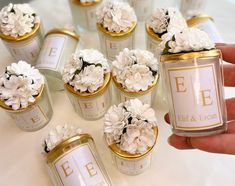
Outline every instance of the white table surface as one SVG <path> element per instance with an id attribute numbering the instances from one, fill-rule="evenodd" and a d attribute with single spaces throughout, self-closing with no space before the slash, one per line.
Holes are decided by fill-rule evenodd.
<path id="1" fill-rule="evenodd" d="M 95 140 L 99 153 L 108 173 L 113 181 L 114 185 L 121 186 L 133 185 L 134 186 L 150 185 L 157 186 L 222 186 L 235 186 L 235 156 L 206 153 L 198 150 L 182 151 L 177 150 L 167 144 L 167 139 L 171 132 L 170 126 L 165 125 L 163 118 L 165 111 L 160 104 L 155 105 L 155 109 L 157 114 L 159 125 L 159 134 L 158 141 L 153 153 L 152 163 L 151 168 L 142 174 L 137 176 L 128 176 L 121 173 L 116 169 L 112 163 L 110 154 L 102 139 L 102 130 L 103 120 L 93 121 L 85 121 L 76 114 L 64 92 L 51 92 L 53 104 L 54 114 L 52 119 L 48 125 L 39 131 L 30 133 L 19 130 L 15 125 L 12 119 L 0 108 L 0 186 L 51 186 L 52 183 L 46 169 L 44 160 L 41 154 L 43 139 L 51 128 L 56 125 L 67 123 L 79 126 L 90 133 Z M 235 4 L 234 0 L 209 0 L 206 12 L 215 19 L 217 27 L 225 42 L 231 43 L 235 43 L 235 26 L 234 22 L 235 14 Z M 57 26 L 70 25 L 72 21 L 69 8 L 66 0 L 34 0 L 31 4 L 37 11 L 40 15 L 44 23 L 45 30 Z M 13 60 L 6 49 L 0 41 L 0 72 L 4 72 L 4 67 L 14 61 Z M 98 48 L 98 35 L 84 34 L 83 44 L 85 48 Z M 137 33 L 137 48 L 145 48 L 143 25 L 141 23 Z M 173 4 L 173 0 L 156 0 L 155 6 L 159 7 Z M 227 98 L 235 95 L 234 89 L 230 88 L 225 90 Z"/>

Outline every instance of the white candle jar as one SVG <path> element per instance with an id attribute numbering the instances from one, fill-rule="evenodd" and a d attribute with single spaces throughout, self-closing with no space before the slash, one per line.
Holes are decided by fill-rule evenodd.
<path id="1" fill-rule="evenodd" d="M 37 131 L 47 125 L 50 120 L 51 120 L 53 113 L 50 97 L 48 89 L 46 82 L 45 83 L 42 87 L 38 95 L 35 99 L 36 99 L 34 103 L 30 104 L 27 108 L 23 108 L 18 110 L 14 110 L 10 107 L 6 105 L 3 101 L 0 101 L 0 107 L 2 107 L 10 116 L 15 122 L 16 124 L 21 130 L 29 132 Z"/>
<path id="2" fill-rule="evenodd" d="M 71 85 L 67 84 L 64 85 L 68 96 L 74 108 L 74 109 L 79 115 L 88 120 L 95 120 L 101 118 L 106 112 L 110 106 L 111 104 L 111 94 L 109 85 L 111 77 L 110 73 L 106 73 L 105 76 L 104 82 L 103 84 L 99 89 L 92 93 L 86 93 L 88 92 L 81 93 L 77 91 L 75 91 L 73 87 Z"/>
<path id="3" fill-rule="evenodd" d="M 32 65 L 36 65 L 35 64 L 41 48 L 42 40 L 41 24 L 39 23 L 37 23 L 31 32 L 26 34 L 23 36 L 14 37 L 5 35 L 4 34 L 0 32 L 0 37 L 8 50 L 14 58 L 17 61 L 22 60 L 26 61 Z"/>
<path id="4" fill-rule="evenodd" d="M 87 29 L 85 30 L 95 31 L 96 29 L 96 12 L 97 8 L 101 5 L 103 0 L 99 0 L 94 2 L 89 2 L 83 3 L 79 0 L 69 0 L 69 3 L 72 14 L 73 19 L 75 27 L 79 30 L 77 31 L 83 31 L 80 29 Z"/>
<path id="5" fill-rule="evenodd" d="M 59 186 L 67 186 L 88 185 L 94 185 L 111 186 L 112 184 L 110 179 L 101 161 L 96 149 L 93 138 L 88 134 L 81 134 L 72 137 L 60 143 L 46 155 L 46 160 L 48 167 L 49 172 L 52 178 L 54 185 Z"/>
<path id="6" fill-rule="evenodd" d="M 223 83 L 222 70 L 220 64 L 222 61 L 220 58 L 221 54 L 219 50 L 208 50 L 210 51 L 195 52 L 164 55 L 161 56 L 161 62 L 165 83 L 166 92 L 168 93 L 168 102 L 170 109 L 170 119 L 173 130 L 173 133 L 182 136 L 205 136 L 220 133 L 226 130 L 227 126 L 227 119 L 223 89 Z"/>
<path id="7" fill-rule="evenodd" d="M 223 41 L 216 27 L 212 17 L 211 17 L 207 15 L 197 15 L 199 16 L 195 16 L 188 20 L 187 21 L 188 26 L 190 27 L 194 27 L 206 32 L 210 38 L 214 43 L 223 43 Z"/>
<path id="8" fill-rule="evenodd" d="M 42 74 L 44 74 L 48 80 L 49 85 L 51 89 L 56 90 L 62 90 L 65 88 L 63 87 L 62 74 L 63 70 L 66 63 L 70 58 L 71 54 L 75 52 L 79 38 L 79 37 L 75 32 L 65 29 L 51 29 L 46 35 L 44 40 L 43 45 L 41 50 L 37 61 L 36 68 L 38 68 Z"/>
<path id="9" fill-rule="evenodd" d="M 97 23 L 97 28 L 99 35 L 101 51 L 105 55 L 108 60 L 112 61 L 115 59 L 116 55 L 118 55 L 120 51 L 122 51 L 124 48 L 133 49 L 135 44 L 135 30 L 137 23 L 133 23 L 133 25 L 128 31 L 124 32 L 117 33 L 115 32 L 110 32 L 105 29 L 102 25 Z"/>
<path id="10" fill-rule="evenodd" d="M 205 8 L 207 3 L 207 0 L 181 0 L 180 11 L 183 15 L 186 18 L 191 17 L 191 16 L 199 13 L 204 11 Z"/>
<path id="11" fill-rule="evenodd" d="M 109 147 L 113 161 L 114 164 L 117 169 L 121 172 L 128 175 L 137 175 L 142 173 L 151 166 L 151 160 L 152 152 L 156 143 L 158 134 L 158 129 L 156 126 L 154 129 L 155 140 L 154 145 L 145 152 L 146 153 L 140 154 L 131 154 L 120 149 L 118 145 L 117 144 L 113 144 L 109 146 Z"/>

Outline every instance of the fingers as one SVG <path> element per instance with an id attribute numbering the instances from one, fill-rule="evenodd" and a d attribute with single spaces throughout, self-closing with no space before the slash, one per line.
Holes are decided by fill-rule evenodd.
<path id="1" fill-rule="evenodd" d="M 168 143 L 172 146 L 178 149 L 182 150 L 189 149 L 193 149 L 192 145 L 191 144 L 191 139 L 188 137 L 186 137 L 178 136 L 174 134 L 172 135 L 168 138 Z"/>
<path id="2" fill-rule="evenodd" d="M 226 99 L 226 103 L 227 113 L 227 117 L 228 121 L 235 120 L 235 98 L 229 98 L 231 99 Z"/>
<path id="3" fill-rule="evenodd" d="M 226 132 L 226 133 L 230 134 L 234 133 L 235 135 L 235 121 L 230 122 L 228 124 L 228 128 Z"/>
<path id="4" fill-rule="evenodd" d="M 224 60 L 231 63 L 235 64 L 235 44 L 229 44 L 223 45 L 219 44 L 215 46 L 219 49 L 220 49 L 223 55 L 223 60 Z"/>
<path id="5" fill-rule="evenodd" d="M 235 65 L 225 64 L 227 65 L 223 65 L 223 66 L 224 82 L 225 86 L 231 87 L 235 87 Z M 235 51 L 234 52 L 235 54 Z"/>

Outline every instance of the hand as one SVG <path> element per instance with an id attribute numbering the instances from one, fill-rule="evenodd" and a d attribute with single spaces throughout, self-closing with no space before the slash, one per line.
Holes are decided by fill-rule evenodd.
<path id="1" fill-rule="evenodd" d="M 228 117 L 228 129 L 225 133 L 212 136 L 204 137 L 183 137 L 175 135 L 176 134 L 171 135 L 168 139 L 168 143 L 174 147 L 178 149 L 199 149 L 204 151 L 216 153 L 233 154 L 235 155 L 235 98 L 231 98 L 226 100 L 227 113 Z M 224 60 L 233 64 L 227 64 L 223 65 L 225 86 L 234 87 L 235 87 L 235 43 L 234 45 L 224 44 L 217 44 L 217 46 L 216 47 L 222 51 L 223 57 Z M 169 124 L 169 118 L 168 113 L 165 117 L 165 119 Z"/>

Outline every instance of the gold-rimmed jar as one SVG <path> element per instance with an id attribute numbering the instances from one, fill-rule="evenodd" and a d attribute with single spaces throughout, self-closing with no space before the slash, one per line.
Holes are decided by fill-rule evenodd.
<path id="1" fill-rule="evenodd" d="M 68 0 L 69 2 L 70 7 L 73 19 L 74 24 L 78 32 L 83 32 L 84 30 L 95 31 L 96 29 L 96 11 L 98 7 L 102 4 L 103 0 L 98 0 L 91 2 L 87 2 L 83 3 L 79 0 Z"/>
<path id="2" fill-rule="evenodd" d="M 215 49 L 214 50 L 195 52 L 161 55 L 161 63 L 163 71 L 163 79 L 165 79 L 165 86 L 168 99 L 168 103 L 170 108 L 170 119 L 172 127 L 174 133 L 181 136 L 205 136 L 224 132 L 227 128 L 227 117 L 224 97 L 223 88 L 223 71 L 222 67 L 221 52 Z"/>
<path id="3" fill-rule="evenodd" d="M 58 145 L 47 154 L 45 158 L 47 163 L 49 172 L 53 181 L 56 186 L 61 186 L 84 185 L 94 185 L 111 186 L 112 183 L 108 175 L 98 154 L 93 138 L 88 134 L 84 133 L 82 134 L 76 135 L 59 143 Z"/>
<path id="4" fill-rule="evenodd" d="M 110 150 L 113 161 L 116 168 L 121 172 L 125 174 L 132 175 L 137 175 L 142 173 L 147 169 L 149 168 L 151 164 L 151 160 L 152 152 L 154 148 L 157 141 L 158 133 L 158 128 L 156 125 L 154 128 L 154 133 L 155 139 L 154 144 L 153 146 L 148 148 L 143 154 L 131 154 L 125 151 L 121 150 L 119 146 L 117 144 L 113 144 L 108 146 Z"/>
<path id="5" fill-rule="evenodd" d="M 38 95 L 35 98 L 35 102 L 28 105 L 27 108 L 22 108 L 17 110 L 13 110 L 10 106 L 8 106 L 2 101 L 0 101 L 0 107 L 4 109 L 15 122 L 16 124 L 21 130 L 29 132 L 37 131 L 47 125 L 50 120 L 51 120 L 53 113 L 50 97 L 48 88 L 46 82 L 42 86 L 40 90 Z"/>
<path id="6" fill-rule="evenodd" d="M 159 79 L 160 74 L 157 74 L 153 82 L 148 88 L 147 90 L 143 91 L 135 92 L 131 92 L 123 88 L 123 86 L 119 83 L 117 81 L 115 76 L 112 76 L 112 80 L 113 80 L 116 94 L 118 103 L 124 102 L 128 100 L 138 98 L 142 103 L 146 104 L 153 105 L 157 86 Z"/>
<path id="7" fill-rule="evenodd" d="M 109 61 L 113 61 L 115 59 L 116 55 L 118 55 L 120 51 L 122 51 L 124 48 L 133 49 L 135 44 L 135 31 L 137 24 L 137 22 L 133 22 L 132 27 L 129 28 L 127 32 L 122 31 L 118 33 L 116 32 L 110 32 L 105 28 L 104 28 L 102 24 L 98 23 L 97 24 L 97 28 L 99 36 L 100 41 L 100 45 L 102 53 L 104 54 Z"/>
<path id="8" fill-rule="evenodd" d="M 90 120 L 95 120 L 100 118 L 104 115 L 111 104 L 111 92 L 109 84 L 110 84 L 111 77 L 111 73 L 109 72 L 104 75 L 104 81 L 103 85 L 94 92 L 92 93 L 83 92 L 83 93 L 74 90 L 74 89 L 75 88 L 68 84 L 64 84 L 67 94 L 76 112 L 85 119 Z"/>
<path id="9" fill-rule="evenodd" d="M 0 37 L 8 50 L 14 58 L 17 61 L 22 60 L 26 61 L 32 65 L 35 65 L 36 61 L 40 51 L 42 43 L 42 34 L 41 23 L 36 23 L 34 26 L 34 27 L 30 33 L 26 33 L 25 35 L 16 37 L 9 36 L 5 35 L 0 31 Z"/>
<path id="10" fill-rule="evenodd" d="M 62 74 L 64 67 L 66 63 L 70 58 L 70 56 L 75 52 L 80 36 L 74 31 L 63 28 L 55 28 L 51 30 L 45 35 L 45 37 L 44 42 L 41 50 L 36 64 L 36 68 L 40 70 L 41 73 L 45 75 L 48 81 L 49 85 L 49 87 L 53 90 L 63 90 L 64 88 L 62 78 Z"/>

